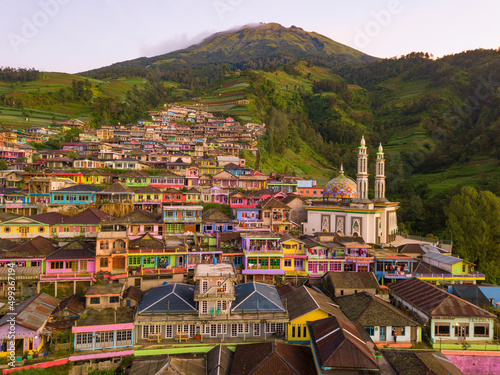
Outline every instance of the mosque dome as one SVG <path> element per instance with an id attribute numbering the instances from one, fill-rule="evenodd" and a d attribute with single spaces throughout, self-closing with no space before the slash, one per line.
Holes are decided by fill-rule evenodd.
<path id="1" fill-rule="evenodd" d="M 328 182 L 325 187 L 323 193 L 323 197 L 327 198 L 346 199 L 354 199 L 358 197 L 357 191 L 357 187 L 356 183 L 352 178 L 346 177 L 343 173 L 342 167 L 339 175 Z"/>

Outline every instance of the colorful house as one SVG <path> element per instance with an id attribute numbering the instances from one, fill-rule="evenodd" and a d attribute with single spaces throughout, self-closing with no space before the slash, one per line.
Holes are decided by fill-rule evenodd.
<path id="1" fill-rule="evenodd" d="M 279 232 L 289 231 L 289 230 L 298 225 L 290 220 L 290 213 L 291 209 L 289 206 L 274 198 L 270 197 L 259 203 L 256 207 L 261 209 L 261 216 L 263 220 L 263 225 L 271 228 L 272 231 Z"/>
<path id="2" fill-rule="evenodd" d="M 215 208 L 211 208 L 202 213 L 202 233 L 228 232 L 232 232 L 237 223 L 228 216 L 219 210 Z"/>
<path id="3" fill-rule="evenodd" d="M 163 220 L 165 224 L 165 234 L 169 234 L 191 232 L 201 232 L 202 213 L 203 207 L 193 205 L 179 206 L 172 205 L 172 206 L 163 206 Z"/>
<path id="4" fill-rule="evenodd" d="M 71 186 L 54 191 L 51 192 L 51 203 L 56 204 L 85 204 L 92 203 L 96 202 L 96 193 L 101 191 L 101 189 L 91 185 L 80 184 L 78 185 Z"/>
<path id="5" fill-rule="evenodd" d="M 186 186 L 186 180 L 184 177 L 168 171 L 163 173 L 162 173 L 155 176 L 151 176 L 149 180 L 149 185 L 158 188 L 173 188 L 180 189 Z"/>
<path id="6" fill-rule="evenodd" d="M 27 239 L 39 236 L 48 238 L 51 237 L 50 225 L 44 222 L 38 221 L 34 219 L 16 214 L 10 213 L 0 213 L 0 234 L 2 239 Z"/>
<path id="7" fill-rule="evenodd" d="M 493 327 L 496 316 L 466 301 L 435 286 L 417 278 L 411 278 L 390 284 L 390 294 L 395 302 L 395 306 L 412 315 L 421 323 L 428 327 L 427 333 L 434 348 L 452 348 L 461 349 L 465 343 L 473 348 L 484 350 L 485 344 L 493 339 Z"/>
<path id="8" fill-rule="evenodd" d="M 91 281 L 96 270 L 95 254 L 95 250 L 88 245 L 78 240 L 74 240 L 56 250 L 46 257 L 44 269 L 45 271 L 41 276 L 41 281 L 75 281 L 86 280 Z"/>
<path id="9" fill-rule="evenodd" d="M 151 186 L 146 186 L 144 187 L 140 187 L 135 189 L 134 200 L 134 208 L 151 212 L 161 212 L 161 209 L 163 193 L 158 189 Z"/>
<path id="10" fill-rule="evenodd" d="M 287 310 L 290 320 L 287 325 L 286 334 L 285 338 L 291 343 L 297 344 L 302 343 L 308 344 L 310 339 L 307 327 L 307 322 L 312 322 L 334 316 L 347 319 L 339 308 L 334 306 L 331 299 L 309 287 L 304 286 L 292 290 L 281 296 L 282 301 Z"/>
<path id="11" fill-rule="evenodd" d="M 259 190 L 267 188 L 268 177 L 260 172 L 256 171 L 253 171 L 249 174 L 239 175 L 238 188 L 245 190 Z"/>
<path id="12" fill-rule="evenodd" d="M 365 292 L 353 294 L 339 297 L 336 297 L 334 301 L 351 322 L 361 325 L 375 344 L 389 347 L 402 348 L 411 348 L 414 342 L 422 342 L 421 328 L 419 324 L 397 308 L 379 298 Z"/>
<path id="13" fill-rule="evenodd" d="M 148 233 L 150 235 L 158 239 L 162 239 L 164 226 L 160 219 L 161 217 L 150 212 L 142 210 L 135 210 L 117 219 L 106 222 L 106 226 L 117 226 L 115 225 L 123 226 L 127 231 L 127 235 L 130 240 L 136 239 Z"/>
<path id="14" fill-rule="evenodd" d="M 186 264 L 188 251 L 185 246 L 169 247 L 161 240 L 157 239 L 147 233 L 139 238 L 129 242 L 127 254 L 128 270 L 131 275 L 163 275 L 184 273 L 187 272 Z"/>
<path id="15" fill-rule="evenodd" d="M 283 251 L 280 245 L 281 235 L 274 232 L 261 232 L 259 233 L 241 233 L 242 247 L 245 257 L 243 270 L 242 272 L 246 281 L 256 281 L 258 280 L 274 282 L 274 276 L 286 274 L 283 268 Z"/>
<path id="16" fill-rule="evenodd" d="M 286 276 L 308 276 L 307 269 L 307 256 L 304 242 L 296 239 L 287 234 L 282 236 L 280 243 L 283 253 L 283 269 L 285 272 Z"/>
<path id="17" fill-rule="evenodd" d="M 111 185 L 105 189 L 97 193 L 96 194 L 96 201 L 99 203 L 106 203 L 111 202 L 109 203 L 124 202 L 132 202 L 134 196 L 134 192 L 127 186 L 120 182 L 116 182 Z"/>
<path id="18" fill-rule="evenodd" d="M 127 266 L 127 254 L 128 246 L 127 225 L 121 224 L 114 221 L 101 223 L 96 242 L 96 272 L 102 272 L 111 274 L 111 279 L 117 278 L 126 277 L 128 273 Z"/>
<path id="19" fill-rule="evenodd" d="M 485 274 L 474 271 L 475 264 L 466 261 L 457 257 L 440 253 L 430 252 L 421 256 L 422 262 L 430 266 L 431 272 L 426 272 L 421 268 L 415 270 L 415 277 L 425 281 L 436 283 L 443 280 L 453 284 L 470 283 L 475 284 L 476 282 L 485 280 Z"/>
<path id="20" fill-rule="evenodd" d="M 100 223 L 114 218 L 112 216 L 96 208 L 91 207 L 69 218 L 63 218 L 61 222 L 52 225 L 51 230 L 52 237 L 63 238 L 73 238 L 77 237 L 90 238 L 96 238 Z"/>
<path id="21" fill-rule="evenodd" d="M 10 356 L 11 347 L 14 352 L 16 357 L 22 357 L 27 352 L 31 355 L 40 351 L 46 342 L 47 338 L 44 329 L 48 321 L 51 314 L 59 304 L 60 300 L 45 293 L 40 293 L 16 305 L 14 311 L 7 313 L 4 317 L 0 319 L 0 338 L 5 345 L 1 345 L 7 350 L 1 352 L 0 356 Z M 14 315 L 15 319 L 11 319 Z M 15 335 L 11 334 L 15 331 Z"/>

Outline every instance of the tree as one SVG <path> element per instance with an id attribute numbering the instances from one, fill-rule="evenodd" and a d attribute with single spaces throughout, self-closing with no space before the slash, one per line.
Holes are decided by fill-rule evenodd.
<path id="1" fill-rule="evenodd" d="M 468 261 L 475 263 L 480 271 L 485 273 L 487 282 L 498 284 L 500 278 L 500 198 L 489 191 L 478 191 L 472 187 L 466 186 L 461 189 L 460 193 L 454 196 L 449 205 L 445 210 L 448 228 L 453 235 L 454 248 L 458 254 Z"/>
<path id="2" fill-rule="evenodd" d="M 8 169 L 8 165 L 6 161 L 3 159 L 1 159 L 0 162 L 0 170 L 6 170 Z"/>

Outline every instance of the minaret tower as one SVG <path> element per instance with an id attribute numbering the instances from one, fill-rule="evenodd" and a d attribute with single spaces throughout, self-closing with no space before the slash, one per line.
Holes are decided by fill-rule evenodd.
<path id="1" fill-rule="evenodd" d="M 380 144 L 378 149 L 376 163 L 375 187 L 375 197 L 374 202 L 379 203 L 387 202 L 387 199 L 385 197 L 385 161 L 383 149 L 382 145 Z"/>
<path id="2" fill-rule="evenodd" d="M 358 158 L 357 188 L 358 196 L 358 202 L 366 203 L 370 202 L 368 198 L 368 171 L 367 167 L 368 161 L 368 157 L 365 139 L 364 140 L 364 135 L 361 140 L 359 149 Z"/>

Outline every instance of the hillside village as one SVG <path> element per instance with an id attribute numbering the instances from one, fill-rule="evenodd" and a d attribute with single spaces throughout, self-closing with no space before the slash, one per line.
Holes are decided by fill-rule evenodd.
<path id="1" fill-rule="evenodd" d="M 282 373 L 299 374 L 404 374 L 409 363 L 420 373 L 462 374 L 449 350 L 498 350 L 500 286 L 485 284 L 485 275 L 475 269 L 475 265 L 455 255 L 450 241 L 406 235 L 398 231 L 397 212 L 399 204 L 386 195 L 384 145 L 371 145 L 377 149 L 376 160 L 369 160 L 365 137 L 359 139 L 357 170 L 341 171 L 325 185 L 284 173 L 262 174 L 257 164 L 250 167 L 244 155 L 258 155 L 258 137 L 265 133 L 265 124 L 240 124 L 232 118 L 219 118 L 207 111 L 167 104 L 163 110 L 150 112 L 150 118 L 132 124 L 91 128 L 81 120 L 60 121 L 47 128 L 3 129 L 0 133 L 0 155 L 7 167 L 0 172 L 0 293 L 4 303 L 0 320 L 1 358 L 10 357 L 8 307 L 16 303 L 15 361 L 24 364 L 64 356 L 74 363 L 108 367 L 128 356 L 164 355 L 153 360 L 133 360 L 129 374 L 146 373 L 220 374 Z M 79 129 L 79 142 L 62 142 L 60 150 L 38 150 L 28 143 L 44 143 L 70 129 Z M 375 164 L 375 186 L 369 186 L 368 166 Z M 495 357 L 487 357 L 479 366 L 495 369 Z M 204 357 L 188 357 L 184 353 L 203 353 Z"/>

